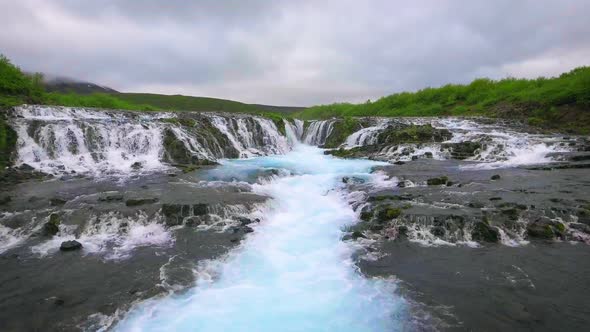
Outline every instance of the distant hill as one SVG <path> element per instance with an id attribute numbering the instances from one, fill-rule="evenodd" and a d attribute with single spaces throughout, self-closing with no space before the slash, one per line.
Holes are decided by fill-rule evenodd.
<path id="1" fill-rule="evenodd" d="M 108 87 L 95 84 L 94 83 L 79 81 L 73 79 L 57 77 L 44 80 L 43 85 L 46 91 L 50 92 L 67 93 L 72 93 L 86 95 L 84 94 L 103 93 L 118 93 L 118 91 Z"/>
<path id="2" fill-rule="evenodd" d="M 244 112 L 248 113 L 267 112 L 273 112 L 287 114 L 293 113 L 305 110 L 303 107 L 274 106 L 254 104 L 248 104 L 235 101 L 215 98 L 177 95 L 168 95 L 145 93 L 117 93 L 115 96 L 119 99 L 134 104 L 143 104 L 152 106 L 159 109 L 172 110 L 197 111 Z"/>

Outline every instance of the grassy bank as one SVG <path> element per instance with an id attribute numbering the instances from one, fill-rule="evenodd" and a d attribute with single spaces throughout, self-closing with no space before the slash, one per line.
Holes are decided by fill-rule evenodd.
<path id="1" fill-rule="evenodd" d="M 303 119 L 315 119 L 352 116 L 443 116 L 448 115 L 471 116 L 481 115 L 486 116 L 525 119 L 532 125 L 579 133 L 590 133 L 590 67 L 581 67 L 554 78 L 522 79 L 509 78 L 500 80 L 478 79 L 466 85 L 450 84 L 437 88 L 428 88 L 414 92 L 402 92 L 383 97 L 376 101 L 359 104 L 341 103 L 311 107 L 294 115 Z"/>

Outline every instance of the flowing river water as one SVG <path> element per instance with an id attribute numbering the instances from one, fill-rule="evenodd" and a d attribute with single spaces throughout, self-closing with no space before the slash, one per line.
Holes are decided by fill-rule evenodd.
<path id="1" fill-rule="evenodd" d="M 265 183 L 254 185 L 254 191 L 272 197 L 272 203 L 264 213 L 263 220 L 254 233 L 224 259 L 212 262 L 202 268 L 197 286 L 183 294 L 152 300 L 133 309 L 115 330 L 120 331 L 370 331 L 386 331 L 399 330 L 409 325 L 404 299 L 394 294 L 395 283 L 387 280 L 366 278 L 358 272 L 351 258 L 352 250 L 351 245 L 341 241 L 342 230 L 356 221 L 357 217 L 349 204 L 346 193 L 338 190 L 343 176 L 374 177 L 369 174 L 371 167 L 382 163 L 365 160 L 345 160 L 327 156 L 318 148 L 299 144 L 292 152 L 285 155 L 224 162 L 222 167 L 232 173 L 259 168 L 272 168 L 285 170 L 291 175 L 272 179 Z"/>
<path id="2" fill-rule="evenodd" d="M 112 110 L 26 105 L 10 110 L 8 121 L 18 137 L 12 165 L 0 178 L 0 331 L 492 331 L 496 330 L 583 331 L 590 323 L 590 199 L 590 138 L 542 132 L 522 124 L 494 119 L 472 118 L 350 118 L 357 131 L 343 133 L 344 119 L 308 121 L 267 118 L 243 114 L 177 112 L 140 113 Z M 63 244 L 76 240 L 80 247 L 64 251 Z"/>

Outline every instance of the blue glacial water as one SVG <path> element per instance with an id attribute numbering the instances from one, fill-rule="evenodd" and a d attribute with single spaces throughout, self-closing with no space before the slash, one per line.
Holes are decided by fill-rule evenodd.
<path id="1" fill-rule="evenodd" d="M 342 177 L 348 175 L 360 176 L 371 180 L 370 168 L 380 163 L 366 160 L 345 160 L 323 155 L 323 151 L 314 147 L 301 145 L 286 155 L 227 161 L 215 171 L 217 178 L 226 173 L 230 178 L 240 178 L 240 174 L 251 174 L 255 169 L 276 168 L 292 175 L 279 177 L 267 183 L 253 185 L 255 192 L 271 196 L 273 200 L 265 211 L 263 220 L 241 245 L 221 261 L 210 262 L 209 270 L 214 271 L 214 278 L 200 277 L 196 286 L 185 293 L 147 301 L 135 307 L 115 327 L 116 331 L 362 331 L 397 331 L 410 329 L 406 302 L 395 292 L 395 283 L 391 281 L 366 278 L 358 272 L 350 257 L 354 248 L 341 240 L 343 227 L 355 222 L 356 216 L 346 200 L 345 194 L 336 189 L 342 185 Z"/>

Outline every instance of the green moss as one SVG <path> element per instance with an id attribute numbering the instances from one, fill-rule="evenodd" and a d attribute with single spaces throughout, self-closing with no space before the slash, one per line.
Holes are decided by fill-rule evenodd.
<path id="1" fill-rule="evenodd" d="M 328 148 L 335 148 L 339 146 L 345 142 L 346 138 L 355 132 L 363 128 L 363 126 L 358 118 L 346 117 L 344 119 L 336 121 L 333 125 L 331 134 L 327 138 L 325 143 L 323 147 Z"/>
<path id="2" fill-rule="evenodd" d="M 12 157 L 16 148 L 17 135 L 15 131 L 8 125 L 5 118 L 5 114 L 0 114 L 0 173 L 5 167 L 10 166 Z"/>
<path id="3" fill-rule="evenodd" d="M 385 208 L 381 208 L 377 211 L 376 216 L 378 220 L 383 222 L 384 221 L 390 220 L 398 217 L 401 215 L 402 211 L 400 208 L 396 208 L 386 207 Z"/>

